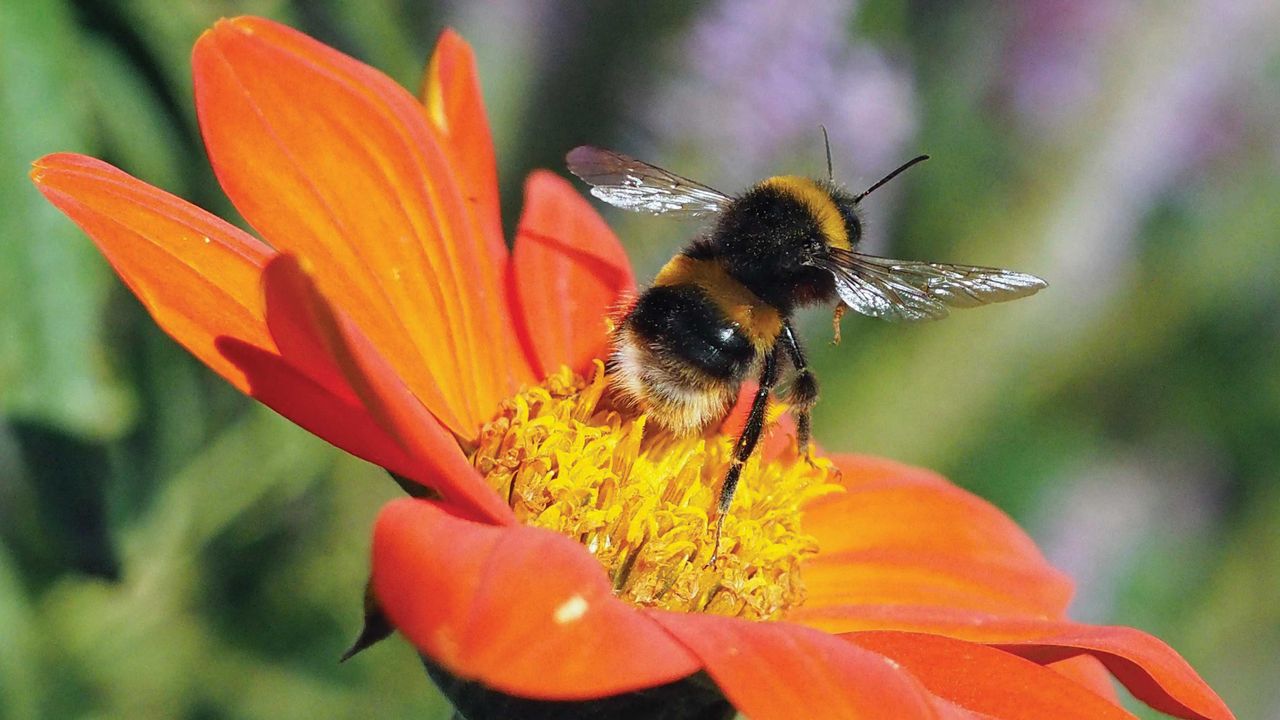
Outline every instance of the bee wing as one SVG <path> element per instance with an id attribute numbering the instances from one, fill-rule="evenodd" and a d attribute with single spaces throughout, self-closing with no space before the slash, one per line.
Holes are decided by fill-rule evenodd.
<path id="1" fill-rule="evenodd" d="M 566 159 L 568 170 L 592 186 L 591 193 L 596 197 L 616 207 L 634 211 L 685 217 L 695 217 L 718 213 L 728 205 L 731 198 L 707 186 L 614 151 L 590 146 L 580 146 L 568 152 Z"/>
<path id="2" fill-rule="evenodd" d="M 974 307 L 1028 296 L 1048 286 L 1044 280 L 1034 275 L 996 268 L 890 259 L 832 248 L 830 258 L 813 262 L 817 266 L 833 273 L 838 294 L 844 302 L 859 313 L 892 321 L 922 321 L 947 317 L 951 308 Z"/>

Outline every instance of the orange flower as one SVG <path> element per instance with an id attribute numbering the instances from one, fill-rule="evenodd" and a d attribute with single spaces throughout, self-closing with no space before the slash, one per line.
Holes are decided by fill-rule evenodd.
<path id="1" fill-rule="evenodd" d="M 375 531 L 372 588 L 389 621 L 435 663 L 457 676 L 524 699 L 583 700 L 654 687 L 704 671 L 734 706 L 752 717 L 1087 718 L 1129 717 L 1116 703 L 1103 667 L 1148 705 L 1181 718 L 1230 718 L 1228 708 L 1172 649 L 1137 630 L 1076 624 L 1064 617 L 1071 587 L 1007 516 L 935 475 L 874 458 L 849 456 L 798 464 L 782 432 L 751 465 L 725 529 L 725 562 L 705 568 L 708 511 L 732 435 L 723 431 L 690 440 L 644 432 L 644 419 L 607 405 L 596 360 L 606 351 L 606 311 L 633 289 L 632 271 L 616 239 L 576 190 L 553 173 L 535 172 L 526 185 L 525 210 L 509 254 L 501 229 L 494 157 L 470 50 L 457 35 L 446 31 L 432 59 L 420 102 L 380 73 L 285 27 L 257 18 L 222 21 L 201 37 L 194 51 L 195 91 L 201 126 L 216 174 L 236 207 L 269 244 L 91 157 L 57 153 L 37 161 L 31 176 L 44 194 L 88 233 L 162 328 L 229 382 L 328 441 L 431 490 L 431 498 L 394 501 L 380 514 Z"/>

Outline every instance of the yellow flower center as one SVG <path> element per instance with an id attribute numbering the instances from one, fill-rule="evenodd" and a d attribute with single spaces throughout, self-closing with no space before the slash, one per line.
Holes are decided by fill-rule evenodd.
<path id="1" fill-rule="evenodd" d="M 807 461 L 793 454 L 783 459 L 763 459 L 758 451 L 746 464 L 731 508 L 724 521 L 718 560 L 711 566 L 717 494 L 731 460 L 734 438 L 720 433 L 697 437 L 679 437 L 646 425 L 646 417 L 607 406 L 603 365 L 599 363 L 590 382 L 564 367 L 540 385 L 527 388 L 502 404 L 498 416 L 483 427 L 471 462 L 506 499 L 522 522 L 561 533 L 582 542 L 605 567 L 619 596 L 639 606 L 739 616 L 755 620 L 775 618 L 804 600 L 800 569 L 802 561 L 819 550 L 814 539 L 801 530 L 802 506 L 817 496 L 841 490 L 834 480 L 837 470 L 824 458 Z"/>

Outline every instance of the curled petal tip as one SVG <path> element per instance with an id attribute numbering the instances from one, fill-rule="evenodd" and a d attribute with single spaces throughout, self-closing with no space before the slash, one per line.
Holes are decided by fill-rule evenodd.
<path id="1" fill-rule="evenodd" d="M 59 152 L 47 154 L 33 161 L 32 161 L 29 175 L 36 184 L 41 184 L 44 179 L 46 172 L 50 170 L 61 161 L 73 156 L 71 153 Z"/>
<path id="2" fill-rule="evenodd" d="M 56 184 L 59 176 L 67 171 L 88 166 L 102 165 L 101 161 L 77 153 L 65 152 L 55 152 L 43 156 L 33 161 L 28 173 L 34 184 L 43 192 L 47 193 L 50 188 L 51 184 Z"/>
<path id="3" fill-rule="evenodd" d="M 438 42 L 438 47 L 442 46 L 446 43 L 455 44 L 459 44 L 465 46 L 469 45 L 459 32 L 452 27 L 445 27 L 441 33 Z"/>
<path id="4" fill-rule="evenodd" d="M 267 21 L 262 18 L 246 15 L 223 17 L 214 22 L 210 27 L 201 33 L 195 45 L 197 48 L 201 45 L 211 41 L 217 36 L 230 34 L 253 35 L 262 24 Z"/>
<path id="5" fill-rule="evenodd" d="M 246 15 L 242 15 L 229 18 L 224 18 L 215 24 L 215 28 L 223 27 L 237 30 L 245 34 L 253 34 L 257 26 L 262 23 L 262 19 L 257 17 Z"/>

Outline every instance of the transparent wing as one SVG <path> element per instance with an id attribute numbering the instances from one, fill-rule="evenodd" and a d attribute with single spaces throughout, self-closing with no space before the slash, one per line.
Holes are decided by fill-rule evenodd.
<path id="1" fill-rule="evenodd" d="M 718 213 L 731 201 L 727 196 L 707 186 L 614 151 L 590 146 L 580 146 L 570 151 L 566 157 L 568 169 L 591 186 L 591 193 L 596 197 L 616 207 L 634 211 L 685 217 L 695 217 Z"/>
<path id="2" fill-rule="evenodd" d="M 892 321 L 921 321 L 947 317 L 951 308 L 972 307 L 1026 297 L 1046 287 L 1048 283 L 1034 275 L 996 268 L 897 260 L 832 248 L 830 258 L 816 261 L 814 265 L 830 271 L 834 277 L 838 294 L 846 305 L 863 314 Z"/>

